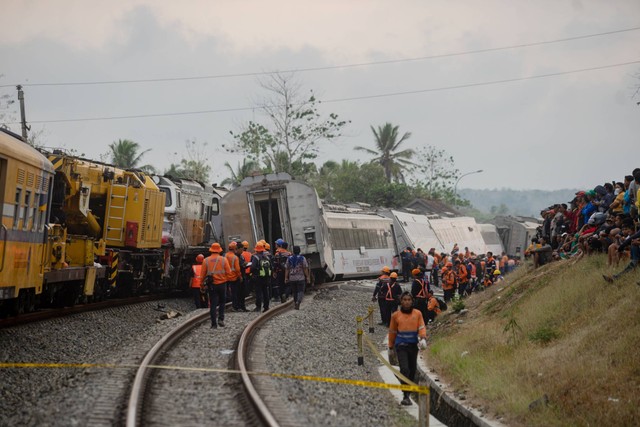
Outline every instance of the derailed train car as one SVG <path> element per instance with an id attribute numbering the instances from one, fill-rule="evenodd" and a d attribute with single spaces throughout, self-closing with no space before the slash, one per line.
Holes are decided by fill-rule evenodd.
<path id="1" fill-rule="evenodd" d="M 272 243 L 280 237 L 291 246 L 301 246 L 301 254 L 307 258 L 316 281 L 353 277 L 371 276 L 377 273 L 382 265 L 389 265 L 395 253 L 391 221 L 378 215 L 331 211 L 323 206 L 314 188 L 303 182 L 294 180 L 286 172 L 245 178 L 238 187 L 229 192 L 221 201 L 223 232 L 226 241 L 245 240 L 253 246 L 258 241 L 263 239 Z"/>
<path id="2" fill-rule="evenodd" d="M 219 213 L 220 199 L 227 193 L 226 189 L 202 183 L 196 181 L 165 176 L 154 176 L 153 180 L 161 191 L 165 193 L 164 216 L 162 230 L 162 246 L 165 252 L 165 279 L 175 287 L 179 287 L 181 283 L 188 283 L 192 265 L 197 255 L 206 253 L 211 243 L 220 240 L 222 225 Z"/>

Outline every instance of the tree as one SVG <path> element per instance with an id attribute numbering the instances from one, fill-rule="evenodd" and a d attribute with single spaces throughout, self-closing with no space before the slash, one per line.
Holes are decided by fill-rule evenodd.
<path id="1" fill-rule="evenodd" d="M 418 149 L 416 156 L 418 162 L 414 167 L 412 173 L 417 176 L 414 181 L 414 186 L 422 193 L 424 197 L 431 199 L 439 199 L 453 201 L 454 196 L 454 184 L 460 172 L 455 167 L 455 162 L 452 156 L 448 156 L 445 151 L 430 145 Z"/>
<path id="2" fill-rule="evenodd" d="M 244 157 L 242 164 L 238 163 L 235 172 L 229 162 L 225 162 L 224 166 L 227 168 L 231 176 L 222 181 L 221 184 L 223 186 L 227 186 L 231 188 L 238 187 L 243 179 L 252 175 L 252 173 L 259 170 L 257 163 Z"/>
<path id="3" fill-rule="evenodd" d="M 138 154 L 140 148 L 139 144 L 133 141 L 125 139 L 120 139 L 116 142 L 114 142 L 109 145 L 111 152 L 111 163 L 119 168 L 128 169 L 139 169 L 151 171 L 154 169 L 149 165 L 138 166 L 143 155 L 152 150 L 150 149 L 145 150 Z"/>
<path id="4" fill-rule="evenodd" d="M 211 169 L 211 165 L 207 164 L 207 159 L 206 150 L 207 144 L 206 142 L 201 145 L 195 140 L 187 140 L 185 144 L 186 150 L 186 157 L 183 156 L 179 164 L 171 164 L 169 168 L 163 174 L 177 178 L 193 180 L 199 182 L 204 183 L 208 182 Z"/>
<path id="5" fill-rule="evenodd" d="M 411 166 L 414 164 L 409 160 L 414 154 L 414 149 L 406 149 L 401 151 L 397 151 L 402 143 L 411 137 L 411 132 L 406 132 L 398 141 L 398 126 L 394 126 L 390 123 L 387 123 L 383 126 L 378 126 L 377 130 L 371 125 L 371 129 L 375 137 L 377 151 L 364 147 L 358 146 L 354 148 L 376 156 L 371 162 L 379 163 L 383 168 L 385 176 L 388 182 L 391 183 L 392 179 L 396 182 L 404 182 L 403 167 Z"/>
<path id="6" fill-rule="evenodd" d="M 294 169 L 303 170 L 308 169 L 308 161 L 317 157 L 319 142 L 333 140 L 341 136 L 341 131 L 348 122 L 339 119 L 337 114 L 332 113 L 325 117 L 320 114 L 319 109 L 320 102 L 311 89 L 308 96 L 301 94 L 301 85 L 294 80 L 293 75 L 275 73 L 258 83 L 269 95 L 259 103 L 256 109 L 266 117 L 265 123 L 250 121 L 237 133 L 230 131 L 234 143 L 226 149 L 231 152 L 241 152 L 257 163 L 274 172 L 288 172 L 293 174 Z"/>

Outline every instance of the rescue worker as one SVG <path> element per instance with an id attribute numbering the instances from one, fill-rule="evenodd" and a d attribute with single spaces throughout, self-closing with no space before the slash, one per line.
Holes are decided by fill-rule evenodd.
<path id="1" fill-rule="evenodd" d="M 251 254 L 249 251 L 249 241 L 242 241 L 242 251 L 241 255 L 244 260 L 245 268 L 243 272 L 243 277 L 245 289 L 244 288 L 244 293 L 242 297 L 244 302 L 244 298 L 253 290 L 251 285 L 250 276 L 250 268 L 248 265 L 251 261 Z"/>
<path id="2" fill-rule="evenodd" d="M 192 277 L 190 282 L 190 286 L 194 300 L 195 306 L 197 308 L 207 308 L 206 293 L 202 289 L 202 281 L 201 274 L 202 264 L 205 258 L 202 254 L 198 254 L 195 260 L 196 264 L 192 265 Z"/>
<path id="3" fill-rule="evenodd" d="M 401 252 L 400 257 L 401 255 L 402 266 L 403 282 L 409 282 L 410 273 L 413 267 L 414 255 L 411 247 L 407 246 L 405 250 Z"/>
<path id="4" fill-rule="evenodd" d="M 429 291 L 427 299 L 427 314 L 426 323 L 432 322 L 435 320 L 436 316 L 440 314 L 441 310 L 438 302 L 434 295 Z"/>
<path id="5" fill-rule="evenodd" d="M 496 261 L 493 256 L 493 253 L 490 251 L 486 253 L 485 268 L 486 276 L 487 274 L 490 278 L 491 277 L 493 276 L 493 272 L 497 269 Z"/>
<path id="6" fill-rule="evenodd" d="M 421 270 L 416 268 L 412 270 L 412 274 L 414 278 L 412 285 L 411 291 L 414 301 L 414 307 L 420 311 L 423 317 L 424 322 L 427 323 L 427 296 L 429 292 L 429 285 L 425 275 L 423 275 Z"/>
<path id="7" fill-rule="evenodd" d="M 386 285 L 389 281 L 389 276 L 391 272 L 390 268 L 388 266 L 384 266 L 381 271 L 381 276 L 379 277 L 373 292 L 372 302 L 378 301 L 379 308 L 381 317 L 381 321 L 378 325 L 385 325 L 385 297 L 382 291 L 382 287 Z"/>
<path id="8" fill-rule="evenodd" d="M 413 308 L 413 298 L 409 292 L 404 292 L 401 296 L 401 308 L 393 314 L 391 318 L 388 336 L 388 346 L 390 351 L 395 351 L 398 359 L 401 374 L 410 380 L 414 382 L 417 366 L 417 357 L 419 347 L 426 350 L 426 330 L 423 318 L 419 310 Z M 401 404 L 407 406 L 412 404 L 410 397 L 410 392 L 403 391 L 404 397 Z M 400 379 L 401 384 L 407 383 Z"/>
<path id="9" fill-rule="evenodd" d="M 251 265 L 250 269 L 251 273 L 251 280 L 255 289 L 256 303 L 255 311 L 259 313 L 262 307 L 264 313 L 269 309 L 270 297 L 270 284 L 272 267 L 271 265 L 271 261 L 265 252 L 265 247 L 261 242 L 255 245 L 255 252 L 251 258 Z"/>
<path id="10" fill-rule="evenodd" d="M 204 259 L 201 276 L 203 280 L 203 284 L 207 285 L 209 295 L 210 305 L 211 328 L 224 327 L 224 310 L 226 302 L 226 284 L 231 273 L 231 270 L 227 259 L 221 255 L 222 248 L 218 242 L 212 244 L 209 250 L 211 255 Z"/>
<path id="11" fill-rule="evenodd" d="M 384 304 L 384 311 L 385 315 L 383 320 L 385 324 L 385 326 L 389 326 L 392 314 L 396 311 L 400 301 L 400 296 L 402 293 L 402 289 L 400 285 L 397 281 L 398 275 L 396 272 L 392 272 L 389 277 L 389 281 L 380 289 L 383 294 L 385 299 Z"/>
<path id="12" fill-rule="evenodd" d="M 461 298 L 465 296 L 466 291 L 469 280 L 468 281 L 468 276 L 469 276 L 466 264 L 463 262 L 456 262 L 457 268 L 458 292 Z"/>
<path id="13" fill-rule="evenodd" d="M 299 310 L 302 301 L 304 296 L 305 285 L 310 282 L 310 275 L 308 263 L 305 257 L 300 255 L 301 250 L 300 246 L 293 246 L 293 254 L 288 257 L 285 263 L 285 277 L 284 282 L 292 288 L 295 309 Z"/>
<path id="14" fill-rule="evenodd" d="M 447 262 L 442 272 L 442 288 L 444 292 L 444 298 L 445 302 L 449 302 L 453 297 L 455 292 L 456 286 L 456 275 L 453 269 L 453 265 L 451 262 Z"/>
<path id="15" fill-rule="evenodd" d="M 291 254 L 287 249 L 289 245 L 282 239 L 276 239 L 276 249 L 273 261 L 273 288 L 274 296 L 280 298 L 281 303 L 285 302 L 290 292 L 289 286 L 286 284 L 285 277 L 286 263 Z"/>
<path id="16" fill-rule="evenodd" d="M 251 254 L 246 251 L 243 244 L 236 243 L 236 250 L 235 252 L 238 258 L 240 267 L 240 277 L 238 281 L 237 293 L 236 310 L 239 311 L 246 312 L 248 311 L 245 304 L 245 299 L 247 295 L 247 288 L 248 273 L 249 269 L 247 266 L 248 260 L 247 262 L 244 253 L 248 254 L 248 259 L 251 260 Z"/>
<path id="17" fill-rule="evenodd" d="M 240 282 L 242 279 L 242 275 L 240 265 L 240 259 L 236 253 L 237 247 L 237 243 L 233 241 L 228 244 L 228 250 L 225 256 L 230 266 L 231 272 L 228 278 L 228 290 L 230 293 L 232 305 L 232 311 L 240 311 L 240 306 L 239 302 L 240 296 L 239 292 L 240 290 Z"/>

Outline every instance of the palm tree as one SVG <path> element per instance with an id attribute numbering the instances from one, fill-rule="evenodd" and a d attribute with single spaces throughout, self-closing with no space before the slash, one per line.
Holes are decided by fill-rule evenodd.
<path id="1" fill-rule="evenodd" d="M 238 187 L 243 179 L 251 175 L 254 171 L 258 170 L 258 163 L 252 160 L 248 160 L 244 157 L 242 164 L 238 164 L 237 168 L 235 172 L 229 162 L 225 162 L 224 166 L 227 168 L 231 175 L 231 177 L 224 180 L 221 183 L 222 186 L 229 186 L 232 188 Z"/>
<path id="2" fill-rule="evenodd" d="M 411 132 L 406 132 L 398 141 L 398 126 L 394 126 L 390 123 L 387 123 L 383 126 L 378 126 L 377 131 L 372 125 L 371 128 L 376 140 L 376 145 L 377 151 L 362 147 L 355 147 L 356 150 L 360 150 L 376 156 L 371 162 L 380 164 L 383 168 L 388 182 L 392 182 L 393 179 L 398 182 L 404 182 L 404 177 L 402 170 L 402 166 L 413 166 L 414 164 L 409 160 L 415 153 L 413 149 L 406 149 L 401 151 L 397 151 L 400 145 L 411 136 Z"/>
<path id="3" fill-rule="evenodd" d="M 138 154 L 140 147 L 138 143 L 125 139 L 120 139 L 116 142 L 114 142 L 109 145 L 111 152 L 111 162 L 116 166 L 125 169 L 132 169 L 136 168 L 143 169 L 154 169 L 149 165 L 140 166 L 138 165 L 143 155 L 152 150 L 150 149 L 145 150 Z"/>

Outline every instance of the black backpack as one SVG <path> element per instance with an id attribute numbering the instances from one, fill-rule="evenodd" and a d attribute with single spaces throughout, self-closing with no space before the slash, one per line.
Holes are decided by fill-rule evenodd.
<path id="1" fill-rule="evenodd" d="M 440 310 L 442 311 L 446 311 L 448 307 L 447 306 L 446 302 L 442 299 L 440 298 L 436 298 L 437 301 L 439 305 Z"/>

